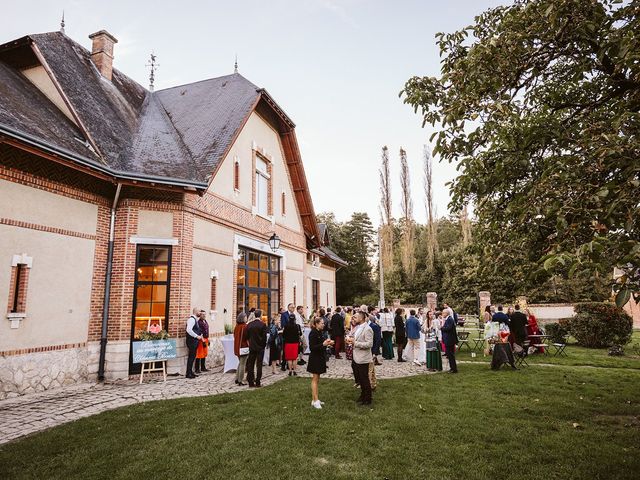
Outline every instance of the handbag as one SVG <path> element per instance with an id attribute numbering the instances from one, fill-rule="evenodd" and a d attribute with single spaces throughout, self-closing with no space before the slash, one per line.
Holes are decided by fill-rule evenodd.
<path id="1" fill-rule="evenodd" d="M 247 355 L 251 352 L 250 351 L 249 347 L 241 347 L 239 350 L 239 355 L 242 356 Z"/>

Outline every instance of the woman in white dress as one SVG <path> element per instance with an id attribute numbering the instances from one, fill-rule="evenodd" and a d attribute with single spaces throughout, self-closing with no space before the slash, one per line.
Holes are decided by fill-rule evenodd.
<path id="1" fill-rule="evenodd" d="M 431 322 L 431 329 L 441 346 L 441 351 L 444 351 L 444 346 L 442 343 L 442 336 L 441 329 L 443 322 L 441 317 L 442 313 L 440 311 L 436 311 L 433 318 Z"/>

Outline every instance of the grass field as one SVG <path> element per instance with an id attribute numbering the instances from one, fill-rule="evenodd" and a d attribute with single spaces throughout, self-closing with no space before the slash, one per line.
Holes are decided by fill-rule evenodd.
<path id="1" fill-rule="evenodd" d="M 0 477 L 4 479 L 204 479 L 430 479 L 544 478 L 549 479 L 637 479 L 640 468 L 640 371 L 633 368 L 532 367 L 524 370 L 491 372 L 485 364 L 462 364 L 458 375 L 441 374 L 380 381 L 372 409 L 354 406 L 357 392 L 348 381 L 322 380 L 320 393 L 327 406 L 319 412 L 310 408 L 309 379 L 290 378 L 260 390 L 209 397 L 147 403 L 99 414 L 0 447 Z"/>
<path id="2" fill-rule="evenodd" d="M 578 346 L 573 338 L 570 338 L 566 349 L 567 356 L 554 356 L 555 349 L 551 348 L 548 355 L 536 354 L 528 357 L 527 362 L 531 364 L 547 364 L 577 366 L 586 366 L 640 369 L 640 357 L 637 353 L 636 348 L 640 351 L 640 331 L 636 330 L 633 334 L 632 339 L 629 344 L 625 347 L 625 355 L 620 357 L 608 356 L 608 349 L 596 349 L 586 348 Z M 479 362 L 491 362 L 491 357 L 484 357 L 482 352 L 475 351 L 476 357 L 472 358 L 470 350 L 466 347 L 462 347 L 456 358 L 460 360 Z M 469 337 L 469 343 L 472 349 L 475 343 L 471 339 L 476 333 L 472 332 Z"/>

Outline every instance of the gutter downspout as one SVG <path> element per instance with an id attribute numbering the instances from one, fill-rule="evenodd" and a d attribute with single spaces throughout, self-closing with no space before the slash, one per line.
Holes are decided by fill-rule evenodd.
<path id="1" fill-rule="evenodd" d="M 98 381 L 104 381 L 105 360 L 107 339 L 110 298 L 110 292 L 112 271 L 114 246 L 115 226 L 115 217 L 117 205 L 121 191 L 122 184 L 118 182 L 111 210 L 109 236 L 108 253 L 105 284 L 105 289 L 103 305 L 103 312 L 101 328 L 100 350 L 98 376 Z"/>

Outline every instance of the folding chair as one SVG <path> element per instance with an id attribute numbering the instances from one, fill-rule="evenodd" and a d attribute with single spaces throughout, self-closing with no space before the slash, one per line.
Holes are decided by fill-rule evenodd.
<path id="1" fill-rule="evenodd" d="M 530 345 L 530 341 L 524 341 L 522 347 L 522 351 L 518 353 L 514 352 L 514 357 L 516 366 L 519 367 L 525 366 L 529 366 L 527 361 L 526 358 L 528 355 L 528 349 Z"/>
<path id="2" fill-rule="evenodd" d="M 566 338 L 564 338 L 562 342 L 554 342 L 550 344 L 555 348 L 554 356 L 563 356 L 567 357 L 568 356 L 565 351 L 566 345 Z"/>
<path id="3" fill-rule="evenodd" d="M 458 351 L 461 351 L 462 347 L 466 345 L 469 351 L 472 351 L 468 338 L 469 336 L 469 332 L 458 332 L 459 341 L 458 346 Z"/>

